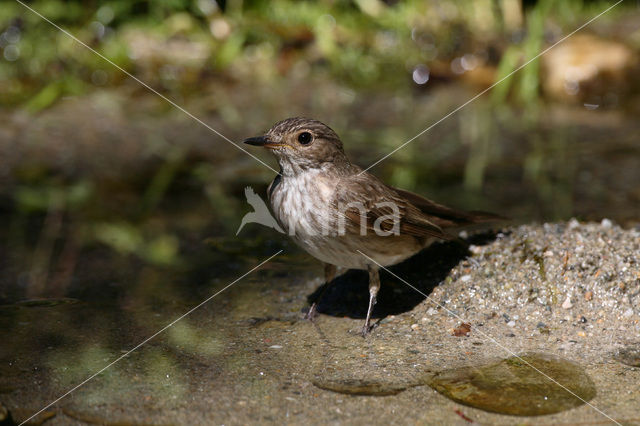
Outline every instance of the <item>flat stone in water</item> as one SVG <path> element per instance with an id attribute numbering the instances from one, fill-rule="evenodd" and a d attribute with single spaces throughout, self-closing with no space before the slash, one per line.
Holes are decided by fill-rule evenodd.
<path id="1" fill-rule="evenodd" d="M 577 407 L 596 396 L 595 385 L 581 366 L 568 360 L 545 354 L 530 353 L 519 357 L 511 357 L 492 364 L 476 367 L 466 367 L 444 371 L 433 376 L 428 382 L 429 386 L 448 398 L 465 405 L 495 413 L 524 416 L 533 416 L 551 414 Z M 579 397 L 573 395 L 556 383 L 561 384 Z M 557 383 L 544 376 L 541 372 L 554 379 Z"/>
<path id="2" fill-rule="evenodd" d="M 344 378 L 346 379 L 316 379 L 312 381 L 315 386 L 322 389 L 345 394 L 354 395 L 382 396 L 398 394 L 410 387 L 416 386 L 419 384 L 403 383 L 397 383 L 363 379 Z"/>
<path id="3" fill-rule="evenodd" d="M 634 345 L 628 345 L 616 352 L 614 356 L 614 359 L 624 364 L 634 367 L 640 367 L 640 344 L 636 344 Z"/>

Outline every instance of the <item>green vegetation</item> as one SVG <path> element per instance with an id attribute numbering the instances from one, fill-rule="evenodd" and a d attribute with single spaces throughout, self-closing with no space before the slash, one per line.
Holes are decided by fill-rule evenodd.
<path id="1" fill-rule="evenodd" d="M 118 65 L 165 92 L 188 95 L 197 89 L 204 79 L 255 78 L 270 80 L 296 73 L 314 73 L 360 88 L 406 90 L 412 86 L 411 73 L 421 64 L 437 78 L 456 78 L 449 68 L 450 61 L 469 53 L 467 63 L 498 65 L 498 77 L 506 75 L 526 59 L 534 56 L 545 43 L 545 39 L 564 29 L 573 28 L 606 7 L 606 2 L 540 0 L 535 6 L 523 11 L 519 0 L 435 1 L 328 0 L 310 1 L 277 0 L 273 1 L 227 1 L 223 10 L 212 0 L 135 1 L 119 0 L 96 2 L 41 0 L 30 3 L 31 7 Z M 121 85 L 127 78 L 117 69 L 61 33 L 17 2 L 7 1 L 0 11 L 0 28 L 4 57 L 0 64 L 1 104 L 21 106 L 33 113 L 47 107 L 63 96 L 83 93 L 97 86 Z M 538 66 L 526 67 L 518 81 L 517 97 L 526 103 L 538 96 Z M 511 86 L 506 84 L 493 94 L 496 100 L 504 99 Z M 624 12 L 621 6 L 600 19 L 612 20 Z"/>

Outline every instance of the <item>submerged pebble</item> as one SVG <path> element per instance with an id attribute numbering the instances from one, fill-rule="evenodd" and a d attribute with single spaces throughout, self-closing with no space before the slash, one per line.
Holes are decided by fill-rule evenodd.
<path id="1" fill-rule="evenodd" d="M 640 367 L 640 344 L 633 345 L 628 345 L 621 349 L 616 352 L 614 356 L 614 359 L 624 364 L 634 367 Z"/>
<path id="2" fill-rule="evenodd" d="M 326 378 L 319 378 L 312 381 L 315 386 L 322 389 L 345 394 L 354 395 L 382 396 L 393 395 L 400 393 L 410 387 L 416 386 L 422 383 L 412 383 L 390 382 L 380 381 L 373 379 L 345 378 L 344 379 Z"/>
<path id="3" fill-rule="evenodd" d="M 444 371 L 433 376 L 428 383 L 431 387 L 443 395 L 459 403 L 491 412 L 523 416 L 535 416 L 556 413 L 582 405 L 596 395 L 595 384 L 579 365 L 567 360 L 549 355 L 533 353 L 517 357 L 508 358 L 493 364 L 466 367 Z M 562 388 L 558 383 L 572 392 Z"/>

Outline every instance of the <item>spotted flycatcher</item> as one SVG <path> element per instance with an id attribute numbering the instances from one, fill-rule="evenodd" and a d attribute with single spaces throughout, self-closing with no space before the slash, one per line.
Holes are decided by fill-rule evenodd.
<path id="1" fill-rule="evenodd" d="M 331 128 L 316 120 L 304 118 L 289 118 L 275 124 L 265 135 L 246 139 L 244 143 L 265 147 L 275 154 L 281 170 L 268 188 L 269 203 L 277 223 L 307 252 L 325 264 L 326 289 L 335 276 L 337 267 L 367 270 L 369 275 L 369 306 L 362 332 L 364 336 L 371 330 L 370 319 L 380 285 L 379 266 L 390 266 L 405 260 L 435 241 L 456 238 L 444 231 L 456 229 L 477 223 L 498 220 L 499 216 L 487 213 L 458 211 L 433 202 L 416 194 L 386 185 L 376 177 L 350 162 L 344 151 L 340 138 Z M 307 318 L 313 319 L 320 295 L 307 314 Z"/>

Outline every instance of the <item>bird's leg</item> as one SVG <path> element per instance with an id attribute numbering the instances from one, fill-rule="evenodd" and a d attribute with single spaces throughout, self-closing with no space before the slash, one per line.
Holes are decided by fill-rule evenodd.
<path id="1" fill-rule="evenodd" d="M 380 287 L 379 270 L 377 266 L 368 265 L 369 279 L 369 290 L 370 296 L 368 309 L 366 318 L 365 323 L 362 329 L 362 333 L 363 337 L 367 335 L 371 330 L 370 320 L 373 309 L 376 303 L 376 297 Z"/>
<path id="2" fill-rule="evenodd" d="M 305 316 L 305 319 L 313 320 L 317 314 L 317 306 L 323 296 L 327 290 L 330 286 L 336 275 L 337 270 L 337 266 L 327 263 L 324 264 L 325 283 L 324 287 L 321 291 L 319 295 L 316 299 L 312 304 L 309 310 Z"/>

